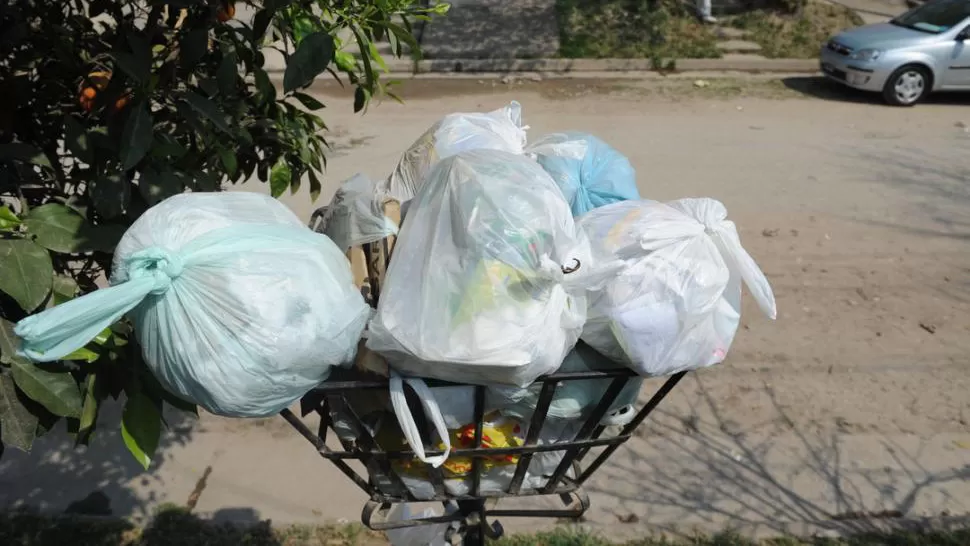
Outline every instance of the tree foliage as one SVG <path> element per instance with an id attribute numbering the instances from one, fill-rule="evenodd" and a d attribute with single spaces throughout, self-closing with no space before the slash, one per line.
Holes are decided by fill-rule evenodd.
<path id="1" fill-rule="evenodd" d="M 418 51 L 411 23 L 445 11 L 446 5 L 409 0 L 49 0 L 0 0 L 0 454 L 4 444 L 29 451 L 33 440 L 63 420 L 82 445 L 99 426 L 121 426 L 123 439 L 140 463 L 148 467 L 160 435 L 163 404 L 194 412 L 195 407 L 164 392 L 144 365 L 129 326 L 123 321 L 102 332 L 92 343 L 61 361 L 40 367 L 18 356 L 13 326 L 21 318 L 93 290 L 110 269 L 111 254 L 121 235 L 147 208 L 172 195 L 186 191 L 214 191 L 255 177 L 268 184 L 274 197 L 307 183 L 313 198 L 319 195 L 327 145 L 321 103 L 305 90 L 320 74 L 332 76 L 356 89 L 355 111 L 364 109 L 372 96 L 388 92 L 380 77 L 385 65 L 374 43 L 388 40 L 395 55 Z M 126 405 L 121 423 L 98 423 L 98 408 L 105 399 L 125 393 Z M 286 62 L 279 90 L 265 60 L 274 51 Z M 255 14 L 251 21 L 236 19 L 236 8 L 246 4 Z"/>

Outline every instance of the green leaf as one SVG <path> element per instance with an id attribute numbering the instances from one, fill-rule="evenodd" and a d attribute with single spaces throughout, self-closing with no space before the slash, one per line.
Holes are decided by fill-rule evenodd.
<path id="1" fill-rule="evenodd" d="M 92 342 L 97 344 L 102 345 L 106 344 L 113 334 L 111 327 L 106 328 L 95 337 Z"/>
<path id="2" fill-rule="evenodd" d="M 151 151 L 152 156 L 159 159 L 169 157 L 178 159 L 184 156 L 187 152 L 186 148 L 173 137 L 167 134 L 156 135 L 156 142 Z"/>
<path id="3" fill-rule="evenodd" d="M 420 47 L 417 41 L 411 32 L 397 24 L 390 22 L 386 23 L 386 25 L 389 30 L 393 33 L 396 38 L 407 45 L 411 52 L 412 57 L 416 58 L 420 58 Z"/>
<path id="4" fill-rule="evenodd" d="M 184 92 L 183 98 L 190 107 L 197 112 L 214 123 L 216 127 L 225 132 L 229 133 L 230 129 L 226 115 L 220 111 L 216 104 L 209 99 L 191 91 Z"/>
<path id="5" fill-rule="evenodd" d="M 44 406 L 47 410 L 56 415 L 64 417 L 79 417 L 82 403 L 81 396 L 73 376 L 69 373 L 54 373 L 41 369 L 32 362 L 24 361 L 15 361 L 12 365 L 12 373 L 17 385 L 28 397 Z"/>
<path id="6" fill-rule="evenodd" d="M 52 286 L 52 300 L 53 305 L 58 305 L 73 298 L 77 295 L 79 288 L 77 283 L 71 277 L 60 275 L 54 275 Z"/>
<path id="7" fill-rule="evenodd" d="M 150 62 L 143 59 L 139 59 L 136 55 L 126 52 L 117 52 L 113 54 L 116 65 L 134 81 L 139 84 L 143 84 L 149 79 L 151 66 Z"/>
<path id="8" fill-rule="evenodd" d="M 270 183 L 271 195 L 275 198 L 280 196 L 286 191 L 290 184 L 291 176 L 291 169 L 289 164 L 286 160 L 285 156 L 280 156 L 272 168 L 270 175 Z"/>
<path id="9" fill-rule="evenodd" d="M 256 69 L 254 72 L 255 85 L 264 103 L 272 102 L 276 100 L 276 89 L 274 85 L 271 81 L 266 71 L 262 69 Z"/>
<path id="10" fill-rule="evenodd" d="M 50 291 L 54 272 L 48 251 L 30 240 L 0 240 L 0 290 L 14 299 L 28 314 L 42 304 Z"/>
<path id="11" fill-rule="evenodd" d="M 220 92 L 224 95 L 229 95 L 235 92 L 238 73 L 237 59 L 235 53 L 230 53 L 224 56 L 217 72 L 217 79 Z"/>
<path id="12" fill-rule="evenodd" d="M 84 397 L 79 423 L 77 438 L 77 444 L 86 444 L 94 430 L 96 423 L 102 397 L 100 392 L 98 377 L 97 373 L 89 373 L 86 379 Z"/>
<path id="13" fill-rule="evenodd" d="M 354 99 L 354 111 L 355 113 L 359 112 L 365 108 L 369 99 L 370 95 L 361 85 L 356 88 Z"/>
<path id="14" fill-rule="evenodd" d="M 46 167 L 51 167 L 50 161 L 42 151 L 35 147 L 28 144 L 17 142 L 0 144 L 0 163 L 7 161 L 19 161 Z"/>
<path id="15" fill-rule="evenodd" d="M 92 363 L 98 360 L 101 355 L 86 348 L 81 348 L 65 356 L 62 360 L 71 361 L 83 361 L 88 363 Z"/>
<path id="16" fill-rule="evenodd" d="M 319 197 L 322 189 L 322 185 L 314 171 L 312 169 L 308 171 L 311 202 L 315 202 Z"/>
<path id="17" fill-rule="evenodd" d="M 13 378 L 8 374 L 0 375 L 0 442 L 17 448 L 25 452 L 29 452 L 33 442 L 39 419 L 28 410 L 18 394 Z"/>
<path id="18" fill-rule="evenodd" d="M 252 30 L 254 43 L 257 45 L 261 44 L 263 38 L 275 14 L 275 10 L 271 8 L 266 8 L 257 12 L 254 16 Z"/>
<path id="19" fill-rule="evenodd" d="M 19 226 L 21 223 L 20 219 L 6 206 L 0 204 L 0 230 L 8 230 Z"/>
<path id="20" fill-rule="evenodd" d="M 128 206 L 130 198 L 130 185 L 125 177 L 118 173 L 104 175 L 93 181 L 93 185 L 90 191 L 90 195 L 98 212 L 106 218 L 114 218 L 124 213 Z"/>
<path id="21" fill-rule="evenodd" d="M 339 51 L 334 55 L 335 62 L 340 70 L 347 72 L 354 72 L 356 69 L 356 59 L 353 54 L 345 51 Z"/>
<path id="22" fill-rule="evenodd" d="M 73 116 L 65 116 L 65 144 L 75 157 L 88 164 L 92 163 L 93 150 L 86 130 Z"/>
<path id="23" fill-rule="evenodd" d="M 147 470 L 158 446 L 161 430 L 161 416 L 159 410 L 153 401 L 143 393 L 139 392 L 129 396 L 125 406 L 122 418 L 122 436 L 125 444 L 137 461 Z"/>
<path id="24" fill-rule="evenodd" d="M 303 104 L 304 107 L 311 111 L 315 111 L 321 109 L 325 107 L 321 102 L 309 95 L 304 93 L 297 92 L 292 95 Z"/>
<path id="25" fill-rule="evenodd" d="M 142 103 L 135 107 L 129 115 L 123 130 L 120 155 L 124 170 L 128 170 L 136 166 L 146 154 L 151 146 L 153 138 L 153 120 L 146 104 Z"/>
<path id="26" fill-rule="evenodd" d="M 230 178 L 235 177 L 238 169 L 238 162 L 235 154 L 230 149 L 220 148 L 218 152 L 223 165 L 225 167 L 226 171 Z"/>
<path id="27" fill-rule="evenodd" d="M 81 237 L 87 223 L 81 215 L 64 205 L 56 203 L 49 203 L 31 210 L 25 218 L 25 225 L 28 233 L 34 236 L 37 243 L 45 248 L 58 252 L 67 253 L 77 252 L 81 242 Z"/>
<path id="28" fill-rule="evenodd" d="M 311 83 L 315 77 L 324 72 L 333 58 L 334 52 L 334 41 L 332 36 L 325 32 L 316 32 L 304 38 L 293 55 L 289 59 L 284 74 L 284 92 L 288 93 L 292 91 L 303 87 Z"/>
<path id="29" fill-rule="evenodd" d="M 180 54 L 180 60 L 182 67 L 191 69 L 199 62 L 207 52 L 208 48 L 209 33 L 208 29 L 196 28 L 184 34 L 179 40 Z"/>
<path id="30" fill-rule="evenodd" d="M 370 55 L 373 60 L 377 62 L 382 71 L 387 72 L 387 65 L 374 42 L 368 42 L 368 50 Z"/>
<path id="31" fill-rule="evenodd" d="M 67 206 L 56 203 L 49 203 L 32 209 L 24 219 L 24 224 L 29 234 L 34 236 L 36 243 L 49 250 L 64 253 L 76 253 L 94 251 L 111 251 L 117 242 L 116 233 L 118 229 L 108 229 L 91 225 L 79 214 Z"/>
<path id="32" fill-rule="evenodd" d="M 20 339 L 14 332 L 14 324 L 0 317 L 0 362 L 8 364 L 12 363 L 16 359 L 22 359 L 22 357 L 17 356 L 17 352 L 20 346 Z"/>
<path id="33" fill-rule="evenodd" d="M 167 198 L 184 192 L 184 186 L 180 177 L 175 173 L 170 170 L 164 169 L 160 170 L 153 168 L 148 168 L 142 172 L 138 183 L 139 191 L 149 206 L 153 206 L 158 203 Z"/>

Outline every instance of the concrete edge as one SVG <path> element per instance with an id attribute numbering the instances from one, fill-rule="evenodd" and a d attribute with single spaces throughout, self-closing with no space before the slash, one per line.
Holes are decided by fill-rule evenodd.
<path id="1" fill-rule="evenodd" d="M 396 59 L 387 62 L 388 72 L 398 74 L 450 74 L 465 73 L 488 74 L 504 74 L 524 72 L 546 74 L 621 73 L 626 72 L 667 72 L 671 71 L 768 73 L 772 72 L 791 73 L 816 73 L 819 65 L 817 59 L 772 59 L 750 58 L 688 59 L 673 59 L 659 63 L 663 70 L 658 70 L 657 63 L 649 59 L 552 59 L 440 59 L 413 61 Z"/>

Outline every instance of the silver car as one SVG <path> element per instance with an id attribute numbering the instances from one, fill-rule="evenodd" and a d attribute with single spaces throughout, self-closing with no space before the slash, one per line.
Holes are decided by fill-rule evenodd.
<path id="1" fill-rule="evenodd" d="M 822 46 L 820 58 L 821 70 L 827 77 L 857 89 L 880 92 L 890 105 L 913 106 L 932 91 L 970 91 L 970 0 L 932 0 L 899 16 L 887 23 L 868 25 L 848 30 L 833 37 Z"/>

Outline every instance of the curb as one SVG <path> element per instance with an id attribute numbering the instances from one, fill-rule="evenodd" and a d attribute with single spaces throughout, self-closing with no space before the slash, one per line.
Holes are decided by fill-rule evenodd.
<path id="1" fill-rule="evenodd" d="M 507 73 L 522 72 L 562 74 L 592 72 L 658 72 L 658 62 L 648 59 L 442 59 L 414 61 L 395 60 L 387 63 L 389 72 L 419 74 L 444 73 Z M 763 72 L 814 73 L 818 71 L 818 59 L 797 59 L 733 58 L 729 57 L 713 59 L 676 59 L 660 62 L 660 67 L 672 66 L 674 71 L 708 72 Z"/>

